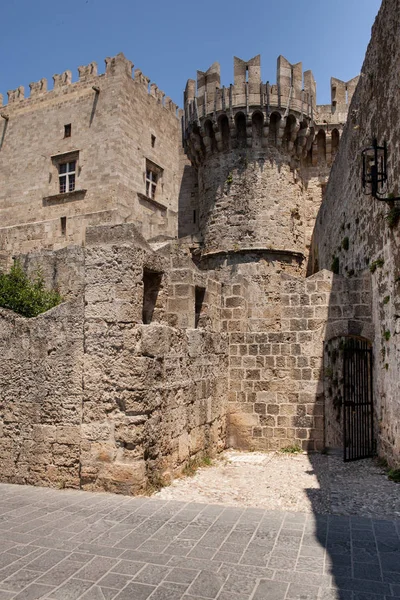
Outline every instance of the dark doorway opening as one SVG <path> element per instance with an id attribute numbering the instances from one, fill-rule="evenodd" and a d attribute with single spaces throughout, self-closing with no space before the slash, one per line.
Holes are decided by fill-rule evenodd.
<path id="1" fill-rule="evenodd" d="M 161 287 L 162 277 L 162 273 L 144 269 L 143 274 L 143 307 L 142 316 L 143 324 L 149 324 L 153 321 L 153 317 L 158 295 Z"/>

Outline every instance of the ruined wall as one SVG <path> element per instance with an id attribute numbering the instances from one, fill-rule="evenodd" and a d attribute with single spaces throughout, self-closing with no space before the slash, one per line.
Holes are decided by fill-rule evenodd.
<path id="1" fill-rule="evenodd" d="M 162 235 L 176 236 L 178 200 L 185 161 L 182 157 L 180 123 L 176 105 L 137 69 L 132 77 L 133 64 L 121 54 L 106 60 L 106 72 L 98 76 L 96 63 L 79 68 L 79 80 L 73 83 L 70 70 L 54 77 L 54 88 L 48 92 L 46 79 L 31 85 L 30 97 L 24 98 L 23 87 L 9 92 L 8 104 L 0 107 L 0 206 L 1 213 L 0 253 L 4 262 L 13 254 L 46 248 L 54 249 L 83 242 L 86 226 L 126 221 L 135 222 L 146 238 Z M 57 163 L 68 158 L 77 159 L 76 185 L 74 192 L 60 194 Z M 159 166 L 160 172 L 155 199 L 146 197 L 146 159 Z M 65 137 L 64 125 L 71 125 L 70 137 Z M 66 218 L 64 226 L 60 218 Z"/>
<path id="2" fill-rule="evenodd" d="M 107 490 L 121 493 L 135 493 L 151 485 L 157 486 L 169 480 L 192 457 L 213 454 L 224 448 L 226 433 L 227 339 L 218 332 L 217 322 L 221 309 L 221 285 L 196 269 L 188 257 L 165 245 L 155 254 L 132 225 L 89 228 L 86 248 L 71 248 L 24 257 L 23 263 L 31 273 L 41 263 L 46 282 L 58 284 L 67 302 L 34 319 L 25 319 L 7 311 L 1 312 L 0 409 L 2 481 Z M 143 324 L 143 269 L 163 274 L 151 324 Z M 207 289 L 202 306 L 196 310 L 196 286 Z"/>
<path id="3" fill-rule="evenodd" d="M 144 488 L 147 478 L 157 483 L 157 478 L 168 480 L 175 469 L 190 457 L 200 453 L 214 453 L 224 447 L 226 426 L 226 386 L 227 345 L 224 337 L 215 332 L 212 319 L 213 309 L 218 311 L 220 302 L 220 286 L 209 284 L 201 273 L 196 276 L 196 270 L 188 257 L 171 255 L 166 251 L 152 255 L 144 245 L 132 244 L 132 230 L 128 225 L 110 229 L 99 228 L 88 231 L 86 263 L 86 298 L 89 303 L 85 311 L 86 332 L 85 383 L 83 422 L 82 484 L 87 489 L 131 490 Z M 142 325 L 143 286 L 143 266 L 154 272 L 163 273 L 152 324 Z M 208 290 L 206 311 L 209 319 L 204 321 L 202 329 L 194 329 L 195 313 L 195 283 L 201 283 Z M 122 237 L 117 246 L 115 239 L 120 233 Z"/>
<path id="4" fill-rule="evenodd" d="M 397 91 L 400 84 L 400 76 L 398 65 L 400 58 L 400 0 L 384 0 L 373 28 L 371 41 L 368 48 L 359 83 L 353 98 L 346 127 L 326 192 L 326 196 L 318 216 L 314 235 L 313 262 L 315 268 L 334 268 L 350 280 L 365 271 L 371 276 L 374 331 L 373 343 L 374 355 L 374 377 L 375 407 L 379 453 L 393 463 L 400 461 L 400 383 L 398 366 L 400 358 L 400 319 L 399 291 L 400 255 L 399 249 L 400 237 L 397 215 L 399 210 L 398 201 L 380 202 L 363 193 L 361 175 L 361 151 L 370 145 L 375 136 L 381 145 L 386 140 L 388 144 L 388 193 L 399 196 L 400 164 L 400 139 L 398 95 Z"/>
<path id="5" fill-rule="evenodd" d="M 26 319 L 6 310 L 0 310 L 0 364 L 0 446 L 1 480 L 7 482 L 57 486 L 79 487 L 82 404 L 83 335 L 83 307 L 81 301 L 71 303 L 67 302 L 34 319 Z"/>

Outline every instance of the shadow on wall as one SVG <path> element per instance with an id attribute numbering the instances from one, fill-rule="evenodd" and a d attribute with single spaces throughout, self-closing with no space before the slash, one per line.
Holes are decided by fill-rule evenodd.
<path id="1" fill-rule="evenodd" d="M 361 426 L 354 427 L 357 406 L 372 390 L 372 363 L 365 362 L 364 358 L 370 356 L 371 344 L 367 339 L 373 339 L 371 319 L 371 279 L 367 274 L 358 278 L 352 278 L 333 275 L 332 280 L 324 345 L 323 377 L 324 381 L 324 427 L 325 447 L 334 447 L 338 457 L 329 464 L 333 467 L 336 460 L 343 460 L 344 435 L 346 438 L 346 446 L 352 446 L 362 455 L 365 441 L 371 442 L 370 437 L 365 437 Z M 316 476 L 320 486 L 319 490 L 311 489 L 307 491 L 314 515 L 314 522 L 305 533 L 306 544 L 303 537 L 304 569 L 309 571 L 310 592 L 312 585 L 328 588 L 332 585 L 333 589 L 324 589 L 320 597 L 338 600 L 357 600 L 386 597 L 390 592 L 390 579 L 386 579 L 379 562 L 380 540 L 389 535 L 392 524 L 388 521 L 373 521 L 369 518 L 357 515 L 321 514 L 321 497 L 329 498 L 331 510 L 337 500 L 331 487 L 335 475 L 326 471 L 326 463 L 314 454 L 310 454 L 309 459 L 312 469 L 312 474 Z M 364 415 L 362 410 L 358 417 L 368 416 L 370 424 L 373 414 L 371 404 Z M 344 419 L 353 426 L 344 429 Z M 344 400 L 355 404 L 345 407 Z M 398 577 L 397 573 L 389 573 L 388 577 Z"/>
<path id="2" fill-rule="evenodd" d="M 197 175 L 194 167 L 185 164 L 183 171 L 182 179 L 180 185 L 178 200 L 178 237 L 181 238 L 195 233 L 198 229 L 198 190 Z"/>

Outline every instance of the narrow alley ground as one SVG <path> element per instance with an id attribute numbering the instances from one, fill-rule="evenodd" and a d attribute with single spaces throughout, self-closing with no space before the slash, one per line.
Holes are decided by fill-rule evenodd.
<path id="1" fill-rule="evenodd" d="M 166 499 L 225 504 L 230 506 L 255 507 L 273 510 L 312 512 L 319 514 L 331 514 L 354 515 L 379 518 L 400 518 L 400 485 L 389 480 L 384 469 L 371 459 L 345 463 L 340 456 L 329 456 L 321 454 L 286 454 L 278 452 L 260 453 L 226 451 L 220 459 L 213 461 L 212 467 L 201 467 L 194 476 L 175 480 L 171 486 L 163 488 L 155 497 Z"/>
<path id="2" fill-rule="evenodd" d="M 345 600 L 400 600 L 400 485 L 388 481 L 385 473 L 370 460 L 344 465 L 339 457 L 246 453 L 230 451 L 212 467 L 200 469 L 194 477 L 178 480 L 152 497 L 130 497 L 101 493 L 0 484 L 0 600 Z"/>

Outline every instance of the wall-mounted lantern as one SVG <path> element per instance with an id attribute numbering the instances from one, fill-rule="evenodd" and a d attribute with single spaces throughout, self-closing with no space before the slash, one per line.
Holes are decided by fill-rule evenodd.
<path id="1" fill-rule="evenodd" d="M 387 172 L 387 145 L 385 140 L 383 146 L 379 146 L 375 137 L 372 146 L 362 150 L 363 165 L 362 166 L 362 182 L 365 194 L 370 195 L 376 199 L 382 201 L 386 201 L 399 200 L 400 198 L 390 197 L 382 197 L 382 195 L 387 193 L 387 183 L 388 179 Z"/>

